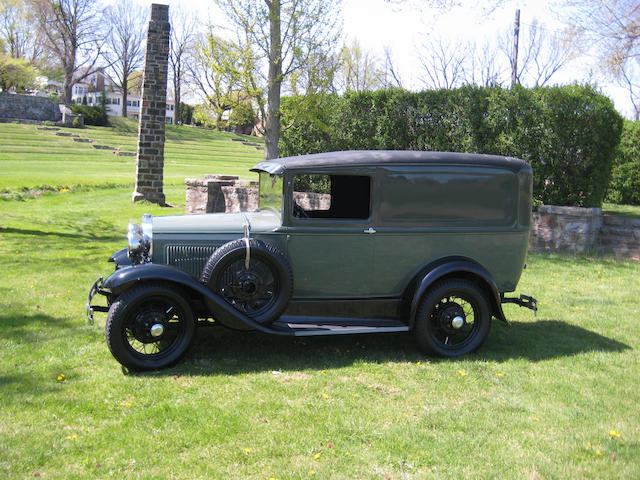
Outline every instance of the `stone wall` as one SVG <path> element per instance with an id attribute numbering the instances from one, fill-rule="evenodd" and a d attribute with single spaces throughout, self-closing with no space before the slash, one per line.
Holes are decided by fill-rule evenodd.
<path id="1" fill-rule="evenodd" d="M 225 212 L 254 211 L 258 209 L 258 182 L 239 180 L 238 176 L 207 175 L 202 179 L 186 179 L 187 190 L 186 197 L 186 214 L 193 214 Z"/>
<path id="2" fill-rule="evenodd" d="M 538 212 L 534 212 L 529 247 L 533 251 L 560 251 L 606 255 L 613 255 L 617 257 L 640 261 L 640 219 L 603 215 L 600 208 L 585 208 L 550 206 L 544 205 L 539 208 Z"/>
<path id="3" fill-rule="evenodd" d="M 603 218 L 597 250 L 599 254 L 612 254 L 617 257 L 631 259 L 636 261 L 640 261 L 640 219 L 612 216 L 605 215 Z"/>
<path id="4" fill-rule="evenodd" d="M 40 97 L 0 92 L 0 120 L 6 122 L 22 120 L 27 120 L 39 122 L 50 121 L 55 122 L 59 122 L 62 117 L 58 104 L 45 97 Z"/>
<path id="5" fill-rule="evenodd" d="M 202 179 L 185 179 L 187 188 L 186 197 L 186 214 L 218 213 L 222 212 L 233 213 L 243 211 L 257 211 L 259 206 L 259 195 L 258 182 L 254 181 L 240 180 L 238 176 L 207 175 Z M 330 195 L 298 192 L 293 192 L 297 203 L 306 209 L 328 209 L 330 205 Z"/>

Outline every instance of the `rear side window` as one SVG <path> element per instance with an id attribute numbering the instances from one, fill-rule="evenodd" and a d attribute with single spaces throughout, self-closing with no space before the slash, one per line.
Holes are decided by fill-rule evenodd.
<path id="1" fill-rule="evenodd" d="M 509 171 L 486 168 L 452 167 L 434 167 L 421 172 L 405 167 L 383 168 L 380 216 L 383 223 L 420 223 L 426 226 L 504 226 L 512 224 L 517 215 L 518 181 L 516 175 Z"/>
<path id="2" fill-rule="evenodd" d="M 369 176 L 345 175 L 301 174 L 294 176 L 293 187 L 293 197 L 294 207 L 293 216 L 297 218 L 346 219 L 366 219 L 370 217 L 370 190 L 371 180 Z"/>

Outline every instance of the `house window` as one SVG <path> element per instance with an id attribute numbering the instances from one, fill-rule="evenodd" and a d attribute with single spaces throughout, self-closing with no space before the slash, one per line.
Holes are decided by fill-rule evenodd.
<path id="1" fill-rule="evenodd" d="M 354 175 L 332 175 L 303 174 L 294 176 L 294 190 L 293 194 L 294 208 L 293 216 L 297 218 L 350 219 L 365 219 L 370 217 L 370 177 Z"/>
<path id="2" fill-rule="evenodd" d="M 173 118 L 171 117 L 166 117 L 165 119 L 165 123 L 168 124 L 173 124 Z"/>

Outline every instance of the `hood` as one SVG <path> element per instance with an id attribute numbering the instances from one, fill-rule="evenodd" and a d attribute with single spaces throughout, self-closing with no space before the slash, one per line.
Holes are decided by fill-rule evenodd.
<path id="1" fill-rule="evenodd" d="M 273 231 L 281 225 L 281 219 L 280 214 L 274 211 L 265 210 L 258 212 L 228 213 L 220 213 L 197 215 L 153 216 L 153 233 L 182 233 L 186 234 L 197 233 L 237 233 L 242 234 L 244 230 L 245 217 L 249 220 L 251 231 L 256 233 Z"/>

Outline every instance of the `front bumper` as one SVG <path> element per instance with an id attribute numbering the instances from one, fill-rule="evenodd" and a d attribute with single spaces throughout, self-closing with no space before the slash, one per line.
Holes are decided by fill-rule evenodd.
<path id="1" fill-rule="evenodd" d="M 89 324 L 94 325 L 94 312 L 98 311 L 101 312 L 108 312 L 109 308 L 108 306 L 91 305 L 93 299 L 96 294 L 107 295 L 111 292 L 104 289 L 103 286 L 104 280 L 101 275 L 93 284 L 89 291 L 88 297 L 86 305 L 86 311 Z"/>

